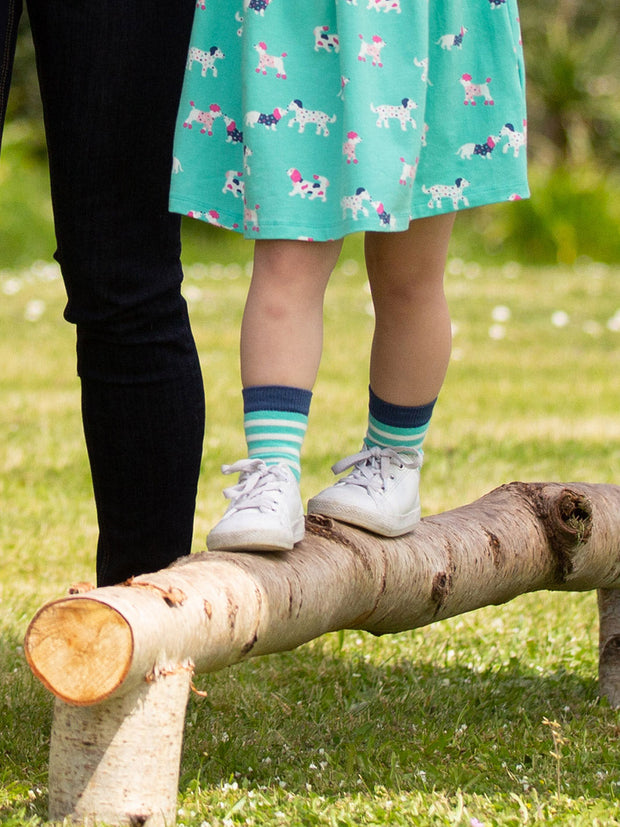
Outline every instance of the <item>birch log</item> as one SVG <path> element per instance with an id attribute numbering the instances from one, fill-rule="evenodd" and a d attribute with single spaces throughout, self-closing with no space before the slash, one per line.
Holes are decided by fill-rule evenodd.
<path id="1" fill-rule="evenodd" d="M 620 489 L 620 485 L 513 483 L 496 489 L 470 505 L 423 520 L 410 535 L 393 539 L 382 538 L 321 517 L 308 519 L 306 538 L 291 551 L 279 554 L 207 553 L 182 559 L 164 571 L 135 578 L 127 584 L 61 598 L 43 607 L 31 621 L 24 646 L 33 672 L 57 697 L 51 762 L 62 763 L 62 748 L 56 749 L 68 728 L 83 729 L 95 713 L 107 720 L 126 694 L 125 709 L 140 708 L 146 681 L 152 695 L 167 686 L 169 676 L 192 669 L 198 673 L 211 672 L 250 657 L 291 649 L 332 630 L 355 629 L 381 634 L 408 630 L 487 605 L 504 603 L 521 594 L 538 590 L 600 590 L 601 692 L 620 705 L 620 598 Z M 66 815 L 94 823 L 101 814 L 91 789 L 115 784 L 110 774 L 60 796 L 50 785 L 50 811 L 56 819 Z M 112 823 L 168 824 L 170 804 L 150 798 L 153 814 L 140 815 L 128 797 L 116 803 L 116 822 L 107 804 L 106 819 Z M 89 733 L 90 742 L 99 738 L 103 756 L 112 736 Z M 142 782 L 154 795 L 158 780 Z M 70 751 L 79 751 L 78 739 L 71 741 Z M 132 729 L 123 718 L 126 733 Z"/>

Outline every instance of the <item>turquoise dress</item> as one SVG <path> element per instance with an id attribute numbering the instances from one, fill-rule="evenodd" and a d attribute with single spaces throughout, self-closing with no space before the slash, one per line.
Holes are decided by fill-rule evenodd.
<path id="1" fill-rule="evenodd" d="M 527 198 L 525 84 L 517 0 L 198 0 L 190 44 L 175 139 L 170 205 L 173 211 L 243 233 L 246 237 L 327 240 L 358 231 L 403 231 L 413 219 L 490 203 Z"/>

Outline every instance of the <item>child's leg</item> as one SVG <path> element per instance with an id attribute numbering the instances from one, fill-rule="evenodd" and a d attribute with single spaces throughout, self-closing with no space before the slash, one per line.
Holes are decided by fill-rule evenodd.
<path id="1" fill-rule="evenodd" d="M 283 241 L 256 241 L 253 273 L 243 319 L 241 335 L 241 373 L 243 386 L 279 385 L 312 389 L 321 357 L 323 331 L 323 299 L 329 278 L 337 262 L 342 245 L 341 241 L 325 242 Z"/>
<path id="2" fill-rule="evenodd" d="M 303 508 L 298 488 L 300 452 L 308 416 L 311 394 L 321 357 L 324 293 L 341 248 L 341 242 L 317 243 L 290 241 L 258 241 L 255 247 L 254 268 L 243 319 L 241 337 L 241 368 L 244 404 L 244 424 L 249 458 L 224 469 L 226 473 L 240 472 L 239 484 L 225 492 L 232 502 L 223 518 L 210 533 L 207 542 L 209 548 L 225 549 L 284 550 L 302 539 L 304 531 Z"/>
<path id="3" fill-rule="evenodd" d="M 366 261 L 376 318 L 370 365 L 370 384 L 375 394 L 387 402 L 402 406 L 420 406 L 435 400 L 441 388 L 447 368 L 451 349 L 451 324 L 443 286 L 445 264 L 454 217 L 452 213 L 413 221 L 408 231 L 401 233 L 367 233 L 365 240 Z"/>
<path id="4" fill-rule="evenodd" d="M 244 400 L 245 428 L 249 457 L 262 459 L 267 465 L 288 464 L 299 481 L 301 447 L 310 404 L 311 390 L 315 381 L 321 357 L 323 333 L 323 305 L 325 290 L 341 249 L 341 241 L 322 243 L 295 241 L 258 241 L 255 246 L 254 268 L 243 319 L 241 335 L 241 369 Z"/>
<path id="5" fill-rule="evenodd" d="M 421 448 L 435 402 L 446 373 L 451 345 L 451 325 L 443 287 L 444 268 L 454 216 L 450 214 L 413 221 L 408 231 L 401 233 L 367 233 L 365 240 L 366 261 L 376 317 L 370 368 L 369 422 L 363 451 L 333 467 L 337 473 L 352 466 L 354 471 L 309 501 L 309 513 L 321 513 L 390 536 L 396 536 L 412 529 L 420 517 L 419 470 L 422 460 Z"/>

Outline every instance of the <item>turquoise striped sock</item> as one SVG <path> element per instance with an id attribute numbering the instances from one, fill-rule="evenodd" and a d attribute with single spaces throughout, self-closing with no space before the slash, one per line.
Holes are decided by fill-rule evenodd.
<path id="1" fill-rule="evenodd" d="M 367 433 L 364 442 L 369 447 L 404 447 L 413 448 L 421 451 L 424 440 L 430 423 L 416 428 L 401 428 L 390 426 L 380 422 L 373 417 L 369 416 Z"/>
<path id="2" fill-rule="evenodd" d="M 365 443 L 369 447 L 406 447 L 422 451 L 422 447 L 429 425 L 435 402 L 420 406 L 401 406 L 386 402 L 377 397 L 370 388 L 368 426 Z"/>
<path id="3" fill-rule="evenodd" d="M 306 390 L 281 386 L 259 386 L 244 389 L 244 427 L 249 459 L 262 459 L 266 465 L 287 464 L 299 482 L 301 475 L 300 454 L 307 427 L 311 392 Z"/>

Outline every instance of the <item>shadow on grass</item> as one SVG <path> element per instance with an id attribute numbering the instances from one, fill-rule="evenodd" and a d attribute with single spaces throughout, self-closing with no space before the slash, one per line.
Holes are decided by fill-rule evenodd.
<path id="1" fill-rule="evenodd" d="M 240 786 L 281 786 L 290 793 L 304 795 L 309 782 L 316 793 L 331 796 L 381 788 L 394 792 L 431 789 L 451 793 L 458 789 L 483 795 L 510 790 L 520 793 L 529 785 L 545 786 L 555 784 L 554 742 L 546 719 L 557 721 L 567 743 L 562 779 L 576 795 L 599 794 L 595 776 L 606 769 L 616 771 L 617 761 L 609 737 L 618 734 L 618 714 L 597 699 L 597 679 L 562 670 L 544 674 L 513 659 L 503 666 L 482 672 L 458 665 L 447 667 L 401 660 L 380 666 L 367 663 L 362 657 L 332 656 L 305 650 L 302 656 L 289 653 L 231 669 L 227 676 L 202 676 L 199 687 L 208 693 L 207 699 L 191 698 L 188 713 L 181 788 L 191 788 L 196 777 L 205 788 L 236 780 Z"/>
<path id="2" fill-rule="evenodd" d="M 562 791 L 571 796 L 601 797 L 602 775 L 608 776 L 605 795 L 618 767 L 614 742 L 620 731 L 620 714 L 597 700 L 597 678 L 561 669 L 543 673 L 514 659 L 483 672 L 461 664 L 442 666 L 400 658 L 377 665 L 366 661 L 362 652 L 329 651 L 331 645 L 318 642 L 297 651 L 264 657 L 209 676 L 199 676 L 195 682 L 208 693 L 206 699 L 192 695 L 188 708 L 180 788 L 181 797 L 191 796 L 198 783 L 205 790 L 236 781 L 240 788 L 278 789 L 303 798 L 309 791 L 332 798 L 383 789 L 389 794 L 431 791 L 451 795 L 458 791 L 484 796 L 519 794 L 533 788 L 543 795 L 554 793 L 557 763 L 552 755 L 555 746 L 547 720 L 557 721 L 566 744 L 562 750 Z M 4 824 L 34 824 L 46 818 L 47 767 L 53 699 L 29 673 L 16 635 L 1 633 L 0 640 L 2 690 L 0 704 L 0 822 Z"/>

